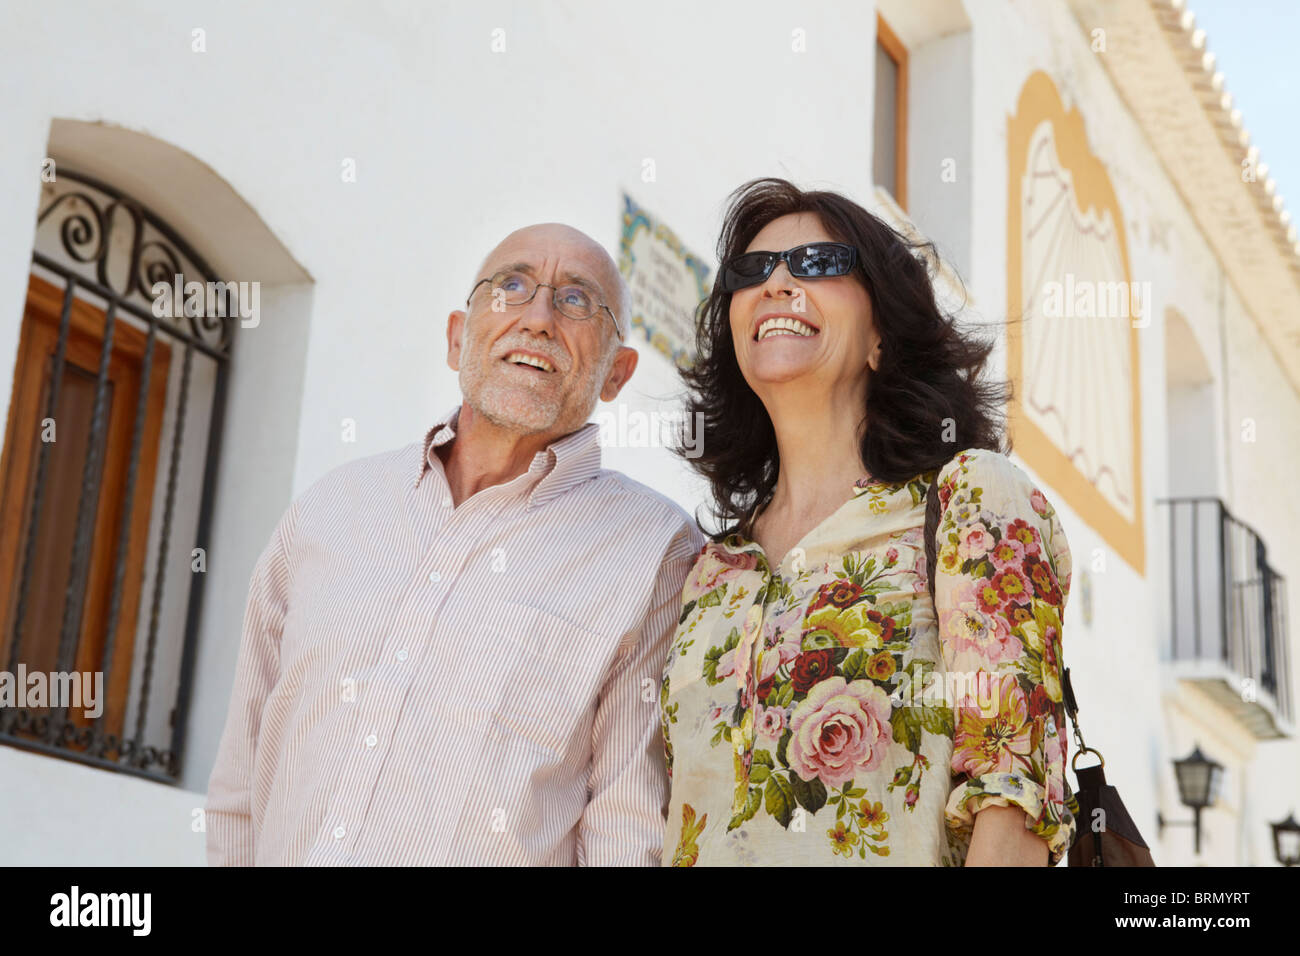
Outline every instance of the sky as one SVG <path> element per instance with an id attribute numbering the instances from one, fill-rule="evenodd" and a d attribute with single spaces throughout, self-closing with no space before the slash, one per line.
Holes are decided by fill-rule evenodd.
<path id="1" fill-rule="evenodd" d="M 1233 95 L 1233 106 L 1241 110 L 1242 121 L 1276 185 L 1277 192 L 1283 196 L 1294 223 L 1300 220 L 1300 19 L 1300 0 L 1188 0 L 1187 6 L 1196 16 L 1195 26 L 1206 30 L 1206 48 L 1216 55 L 1215 69 L 1224 73 L 1224 88 Z"/>

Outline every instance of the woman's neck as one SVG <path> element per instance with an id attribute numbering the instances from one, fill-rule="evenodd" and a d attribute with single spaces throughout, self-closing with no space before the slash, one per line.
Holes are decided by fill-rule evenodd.
<path id="1" fill-rule="evenodd" d="M 803 396 L 791 395 L 778 396 L 768 405 L 775 432 L 779 457 L 779 472 L 771 500 L 764 511 L 794 521 L 816 517 L 828 507 L 837 508 L 846 500 L 854 483 L 869 475 L 860 458 L 861 443 L 865 428 L 861 397 L 812 395 L 805 392 Z"/>

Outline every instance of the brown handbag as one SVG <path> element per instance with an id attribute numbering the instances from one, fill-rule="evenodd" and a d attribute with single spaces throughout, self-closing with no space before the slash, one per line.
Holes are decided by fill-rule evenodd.
<path id="1" fill-rule="evenodd" d="M 1079 808 L 1074 838 L 1068 852 L 1068 866 L 1155 867 L 1150 851 L 1123 803 L 1116 788 L 1106 782 L 1102 753 L 1085 745 L 1077 717 L 1078 707 L 1071 683 L 1069 668 L 1063 668 L 1061 680 L 1064 700 L 1078 748 L 1071 762 L 1077 781 L 1075 793 Z M 937 470 L 928 487 L 924 538 L 929 589 L 932 602 L 935 594 L 935 572 L 937 556 L 937 533 L 940 514 Z M 1088 752 L 1094 753 L 1101 762 L 1097 765 L 1080 770 L 1076 765 L 1079 757 Z"/>

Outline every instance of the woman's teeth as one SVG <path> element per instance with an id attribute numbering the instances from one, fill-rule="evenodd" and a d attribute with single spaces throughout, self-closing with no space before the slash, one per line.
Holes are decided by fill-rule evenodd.
<path id="1" fill-rule="evenodd" d="M 775 317 L 762 322 L 755 338 L 760 341 L 774 335 L 796 335 L 804 337 L 810 337 L 818 334 L 818 330 L 811 326 L 799 320 L 786 317 Z"/>

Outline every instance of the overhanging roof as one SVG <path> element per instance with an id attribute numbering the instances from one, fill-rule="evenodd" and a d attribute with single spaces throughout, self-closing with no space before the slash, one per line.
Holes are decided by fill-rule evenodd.
<path id="1" fill-rule="evenodd" d="M 1275 185 L 1248 134 L 1206 46 L 1204 30 L 1198 30 L 1184 0 L 1068 0 L 1075 16 L 1087 36 L 1098 27 L 1105 31 L 1105 52 L 1097 55 L 1192 214 L 1242 302 L 1256 322 L 1296 391 L 1300 390 L 1300 241 Z M 1243 181 L 1243 160 L 1255 168 L 1254 182 Z"/>

